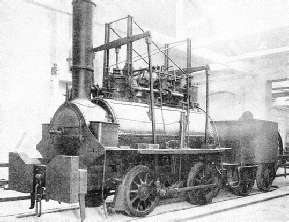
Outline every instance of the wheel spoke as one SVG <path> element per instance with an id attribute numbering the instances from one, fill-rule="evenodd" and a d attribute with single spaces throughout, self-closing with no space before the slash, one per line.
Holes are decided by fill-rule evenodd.
<path id="1" fill-rule="evenodd" d="M 134 179 L 133 183 L 138 187 L 142 184 L 138 184 Z"/>
<path id="2" fill-rule="evenodd" d="M 130 193 L 138 193 L 138 190 L 130 190 Z"/>
<path id="3" fill-rule="evenodd" d="M 150 187 L 152 185 L 153 181 L 152 179 L 147 186 Z"/>
<path id="4" fill-rule="evenodd" d="M 139 195 L 136 195 L 131 201 L 131 203 L 134 203 L 138 198 L 139 200 Z"/>
<path id="5" fill-rule="evenodd" d="M 196 177 L 195 181 L 198 183 L 194 185 L 198 185 L 202 183 L 202 179 L 197 179 Z"/>
<path id="6" fill-rule="evenodd" d="M 142 201 L 140 201 L 137 205 L 137 210 L 141 210 L 140 206 L 141 206 Z"/>
<path id="7" fill-rule="evenodd" d="M 211 178 L 210 178 L 206 180 L 206 184 L 212 184 L 213 180 L 212 176 Z"/>
<path id="8" fill-rule="evenodd" d="M 144 182 L 140 176 L 140 174 L 137 175 L 137 176 L 140 182 L 140 184 L 144 184 Z"/>
<path id="9" fill-rule="evenodd" d="M 145 177 L 144 183 L 147 184 L 148 176 L 148 172 L 147 174 L 146 172 Z"/>

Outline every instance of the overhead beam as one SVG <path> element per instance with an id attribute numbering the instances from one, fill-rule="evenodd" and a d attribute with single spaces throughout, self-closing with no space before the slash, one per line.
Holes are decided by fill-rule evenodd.
<path id="1" fill-rule="evenodd" d="M 119 47 L 126 44 L 136 41 L 149 36 L 151 35 L 149 31 L 146 32 L 142 34 L 135 35 L 128 37 L 121 38 L 108 43 L 107 43 L 95 48 L 93 48 L 93 52 L 96 52 L 110 49 Z"/>

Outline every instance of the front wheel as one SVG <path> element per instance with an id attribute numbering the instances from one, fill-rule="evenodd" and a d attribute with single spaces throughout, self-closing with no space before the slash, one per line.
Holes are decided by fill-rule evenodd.
<path id="1" fill-rule="evenodd" d="M 157 188 L 155 185 L 155 179 L 152 173 L 147 166 L 139 165 L 131 169 L 127 174 L 124 180 L 124 203 L 128 211 L 131 216 L 142 217 L 147 215 L 154 210 L 157 205 L 159 201 L 159 196 L 157 192 Z"/>

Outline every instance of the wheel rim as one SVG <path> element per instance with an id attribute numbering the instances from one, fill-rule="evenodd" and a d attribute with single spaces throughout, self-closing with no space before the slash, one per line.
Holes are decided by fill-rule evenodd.
<path id="1" fill-rule="evenodd" d="M 137 216 L 143 216 L 148 214 L 154 209 L 158 202 L 158 199 L 157 190 L 154 182 L 155 180 L 151 173 L 146 169 L 148 168 L 142 168 L 144 169 L 139 169 L 133 170 L 129 177 L 127 181 L 126 200 L 127 205 L 129 210 L 132 215 Z"/>

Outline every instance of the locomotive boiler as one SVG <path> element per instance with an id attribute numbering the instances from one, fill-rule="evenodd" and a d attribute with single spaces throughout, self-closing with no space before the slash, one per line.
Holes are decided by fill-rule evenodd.
<path id="1" fill-rule="evenodd" d="M 72 87 L 71 96 L 67 96 L 67 100 L 57 109 L 50 123 L 43 124 L 42 131 L 42 139 L 37 145 L 37 149 L 43 158 L 30 158 L 23 153 L 9 153 L 9 188 L 21 192 L 31 193 L 31 208 L 35 207 L 37 216 L 41 216 L 41 199 L 70 203 L 79 202 L 82 221 L 85 216 L 84 205 L 92 206 L 104 201 L 108 195 L 114 195 L 114 211 L 121 211 L 133 216 L 144 216 L 148 214 L 155 208 L 162 197 L 170 197 L 180 194 L 186 194 L 190 202 L 194 204 L 203 204 L 210 203 L 219 190 L 222 171 L 221 160 L 221 154 L 225 149 L 216 146 L 214 138 L 210 133 L 208 115 L 200 110 L 192 99 L 195 87 L 189 81 L 189 74 L 196 71 L 204 71 L 207 78 L 207 93 L 209 66 L 191 67 L 189 63 L 187 69 L 182 74 L 186 76 L 187 85 L 184 90 L 175 90 L 175 85 L 180 84 L 175 75 L 167 71 L 155 70 L 158 81 L 153 81 L 153 68 L 149 60 L 149 67 L 145 69 L 149 76 L 148 84 L 131 69 L 126 73 L 115 72 L 111 74 L 105 73 L 104 88 L 93 87 L 93 53 L 103 50 L 107 53 L 109 49 L 125 45 L 130 49 L 132 42 L 145 37 L 150 61 L 150 51 L 151 37 L 149 32 L 135 35 L 130 34 L 126 37 L 113 41 L 106 41 L 104 45 L 93 49 L 92 42 L 92 20 L 94 4 L 89 0 L 73 0 L 73 36 Z M 131 67 L 129 60 L 125 67 Z"/>

